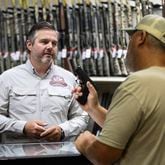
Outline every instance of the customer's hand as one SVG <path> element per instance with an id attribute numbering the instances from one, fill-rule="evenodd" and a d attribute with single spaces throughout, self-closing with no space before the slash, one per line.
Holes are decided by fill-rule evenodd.
<path id="1" fill-rule="evenodd" d="M 94 140 L 95 142 L 96 138 L 91 132 L 87 131 L 84 131 L 86 132 L 81 133 L 75 141 L 75 145 L 78 151 L 83 154 L 85 152 L 86 146 L 88 146 L 93 143 Z"/>
<path id="2" fill-rule="evenodd" d="M 87 112 L 88 112 L 93 109 L 97 109 L 97 108 L 100 104 L 99 105 L 98 95 L 96 90 L 92 84 L 91 84 L 88 80 L 87 85 L 89 92 L 89 94 L 87 99 L 87 103 L 85 105 L 81 105 L 82 108 Z M 82 96 L 82 90 L 81 92 L 82 88 L 79 86 L 77 87 L 75 87 L 72 92 L 74 95 L 75 99 L 76 99 L 81 96 Z"/>

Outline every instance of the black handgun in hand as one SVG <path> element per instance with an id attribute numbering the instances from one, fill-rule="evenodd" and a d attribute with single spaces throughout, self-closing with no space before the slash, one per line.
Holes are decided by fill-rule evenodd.
<path id="1" fill-rule="evenodd" d="M 92 81 L 84 70 L 79 66 L 75 69 L 75 75 L 78 77 L 79 83 L 82 89 L 82 96 L 79 96 L 77 99 L 78 102 L 82 105 L 84 105 L 87 101 L 87 96 L 88 98 L 89 91 L 86 85 L 87 81 L 89 81 L 94 85 L 93 81 Z"/>

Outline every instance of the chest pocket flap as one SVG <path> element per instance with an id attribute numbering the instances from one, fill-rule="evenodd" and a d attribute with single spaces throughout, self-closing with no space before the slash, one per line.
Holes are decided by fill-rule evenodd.
<path id="1" fill-rule="evenodd" d="M 10 110 L 18 119 L 21 115 L 21 119 L 23 114 L 25 118 L 25 120 L 27 116 L 24 114 L 28 114 L 30 115 L 34 113 L 37 107 L 36 108 L 37 102 L 37 91 L 36 93 L 35 89 L 19 88 L 13 88 L 10 93 L 10 105 L 9 103 Z"/>
<path id="2" fill-rule="evenodd" d="M 69 89 L 57 88 L 48 88 L 48 95 L 53 96 L 59 96 L 69 98 L 72 96 L 71 91 Z"/>
<path id="3" fill-rule="evenodd" d="M 36 96 L 37 94 L 38 93 L 34 90 L 36 89 L 19 88 L 13 88 L 11 94 L 10 92 L 10 96 Z"/>

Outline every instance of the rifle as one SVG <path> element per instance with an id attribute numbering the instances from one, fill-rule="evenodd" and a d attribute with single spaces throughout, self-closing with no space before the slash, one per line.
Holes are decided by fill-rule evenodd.
<path id="1" fill-rule="evenodd" d="M 96 47 L 99 45 L 98 36 L 97 21 L 96 8 L 96 4 L 92 4 L 92 2 L 90 2 L 89 7 L 90 13 L 88 14 L 90 14 L 89 18 L 90 18 L 89 24 L 90 28 L 88 29 L 90 29 L 91 37 L 91 44 L 90 42 L 91 50 L 91 57 L 89 58 L 89 62 L 90 76 L 96 76 L 97 74 L 96 64 L 97 60 L 97 56 L 99 48 Z"/>
<path id="2" fill-rule="evenodd" d="M 89 75 L 92 76 L 96 76 L 96 64 L 95 53 L 97 53 L 96 46 L 96 27 L 97 23 L 96 16 L 96 7 L 93 6 L 92 2 L 89 2 L 89 0 L 86 4 L 87 16 L 88 29 L 89 27 L 88 32 L 89 32 L 88 34 L 86 30 L 86 36 L 90 37 L 85 39 L 89 41 L 87 46 L 86 47 L 86 62 L 88 63 L 89 67 Z"/>
<path id="3" fill-rule="evenodd" d="M 108 6 L 107 2 L 105 3 L 106 2 L 102 2 L 102 8 L 101 6 L 102 14 L 102 19 L 103 25 L 102 29 L 103 37 L 104 38 L 103 41 L 103 70 L 104 76 L 110 76 L 110 67 L 109 63 L 110 65 L 109 61 L 110 63 L 109 59 L 110 57 L 108 56 L 107 49 L 108 49 L 110 44 L 109 41 L 109 25 L 108 20 L 109 22 L 108 15 L 109 17 L 108 12 Z"/>
<path id="4" fill-rule="evenodd" d="M 21 1 L 19 1 L 19 10 L 17 7 L 17 11 L 15 7 L 14 12 L 15 25 L 16 37 L 16 43 L 15 48 L 16 46 L 15 53 L 15 58 L 13 59 L 14 65 L 22 64 L 22 63 L 26 61 L 26 50 L 25 45 L 26 37 L 26 33 L 28 25 L 27 24 L 27 28 L 25 25 L 27 21 L 26 22 L 27 10 L 27 1 L 25 0 Z M 13 0 L 13 9 L 16 5 L 16 4 L 15 0 Z"/>
<path id="5" fill-rule="evenodd" d="M 126 0 L 126 6 L 127 10 L 126 8 L 126 14 L 127 26 L 128 28 L 132 28 L 133 27 L 132 14 L 131 6 L 130 5 L 129 0 Z M 125 44 L 126 48 L 129 42 L 129 36 L 127 35 L 125 35 L 126 45 Z"/>
<path id="6" fill-rule="evenodd" d="M 66 27 L 67 25 L 66 32 L 66 41 L 67 41 L 69 42 L 66 42 L 67 50 L 67 60 L 70 70 L 70 71 L 74 72 L 75 68 L 77 67 L 73 54 L 74 54 L 73 41 L 73 19 L 72 14 L 73 16 L 72 4 L 68 4 L 66 3 Z"/>
<path id="7" fill-rule="evenodd" d="M 4 33 L 4 28 L 3 24 L 4 20 L 3 13 L 4 12 L 0 11 L 0 30 L 1 28 L 0 35 L 0 75 L 3 71 L 4 73 L 4 67 L 3 52 L 3 47 Z"/>
<path id="8" fill-rule="evenodd" d="M 51 13 L 52 21 L 53 26 L 54 24 L 55 29 L 59 30 L 57 29 L 61 28 L 59 26 L 59 13 L 57 0 L 54 2 L 55 3 L 51 5 L 51 11 L 52 15 Z"/>
<path id="9" fill-rule="evenodd" d="M 5 39 L 4 44 L 4 57 L 3 55 L 4 59 L 4 62 L 5 70 L 9 69 L 10 67 L 11 69 L 11 62 L 10 51 L 10 47 L 8 47 L 12 44 L 10 43 L 11 41 L 11 37 L 10 22 L 10 15 L 11 17 L 10 12 L 8 8 L 6 3 L 5 5 L 5 9 L 6 9 L 4 12 L 4 18 L 5 16 L 4 23 L 4 41 Z"/>
<path id="10" fill-rule="evenodd" d="M 34 20 L 35 23 L 39 21 L 39 15 L 38 2 L 37 0 L 33 0 L 33 4 L 34 8 L 33 6 L 34 14 L 34 18 L 35 22 Z"/>
<path id="11" fill-rule="evenodd" d="M 81 55 L 80 37 L 80 22 L 81 22 L 79 18 L 79 11 L 78 4 L 74 2 L 76 1 L 74 0 L 72 4 L 73 4 L 72 8 L 73 26 L 73 40 L 74 53 L 73 55 L 75 60 L 77 61 L 75 62 L 77 65 L 78 66 L 84 67 L 83 66 Z"/>
<path id="12" fill-rule="evenodd" d="M 149 0 L 140 0 L 142 7 L 142 15 L 144 16 L 150 14 L 152 14 L 153 13 L 152 8 L 152 2 Z"/>
<path id="13" fill-rule="evenodd" d="M 114 28 L 114 36 L 116 36 L 114 39 L 114 41 L 115 45 L 113 51 L 114 49 L 113 56 L 113 66 L 114 70 L 113 75 L 116 76 L 121 76 L 121 72 L 119 63 L 118 58 L 119 54 L 118 54 L 119 52 L 118 51 L 120 46 L 119 45 L 119 41 L 118 39 L 119 35 L 119 31 L 118 27 L 119 25 L 118 18 L 119 20 L 119 15 L 118 2 L 114 1 L 114 8 L 113 12 L 114 12 L 113 14 L 114 26 L 113 30 Z"/>
<path id="14" fill-rule="evenodd" d="M 111 0 L 108 0 L 108 26 L 107 24 L 108 28 L 108 39 L 106 40 L 109 40 L 108 44 L 106 50 L 107 48 L 107 51 L 109 58 L 110 76 L 111 75 L 115 74 L 114 73 L 113 61 L 113 57 L 112 52 L 113 54 L 112 50 L 113 52 L 114 38 L 114 27 L 113 29 L 114 25 L 113 16 L 114 10 L 113 12 L 112 4 Z"/>
<path id="15" fill-rule="evenodd" d="M 127 10 L 126 15 L 127 13 L 127 21 L 128 27 L 132 27 L 133 26 L 132 21 L 133 23 L 132 18 L 132 12 L 131 7 L 129 1 L 130 0 L 126 0 L 126 4 Z"/>
<path id="16" fill-rule="evenodd" d="M 165 17 L 165 0 L 162 0 L 162 16 Z"/>
<path id="17" fill-rule="evenodd" d="M 41 8 L 42 6 L 41 10 L 42 14 L 42 19 L 46 21 L 47 19 L 47 4 L 48 0 L 47 1 L 45 0 L 41 0 Z"/>
<path id="18" fill-rule="evenodd" d="M 78 49 L 80 49 L 80 51 L 79 51 L 81 58 L 80 56 L 82 67 L 86 72 L 85 68 L 86 68 L 84 64 L 84 61 L 86 57 L 86 50 L 84 46 L 85 38 L 85 32 L 84 27 L 85 29 L 84 17 L 84 13 L 83 2 L 80 0 L 79 0 L 77 4 L 79 8 L 78 7 L 79 11 L 78 9 L 78 15 L 79 21 L 78 19 L 79 24 L 78 35 L 79 35 L 78 44 Z"/>
<path id="19" fill-rule="evenodd" d="M 20 36 L 21 40 L 20 53 L 20 62 L 23 63 L 26 61 L 27 56 L 25 43 L 27 39 L 27 35 L 26 22 L 26 16 L 28 13 L 27 14 L 28 8 L 28 0 L 24 0 L 23 2 L 25 3 L 22 4 L 21 19 L 21 25 L 22 23 L 21 27 Z"/>
<path id="20" fill-rule="evenodd" d="M 67 48 L 63 49 L 65 45 L 64 46 L 65 42 L 65 38 L 64 40 L 65 34 L 65 18 L 62 18 L 61 13 L 62 11 L 62 15 L 64 15 L 63 6 L 60 5 L 62 4 L 59 4 L 58 0 L 55 0 L 54 3 L 52 12 L 53 16 L 53 23 L 55 28 L 59 31 L 59 35 L 58 50 L 56 57 L 56 61 L 55 59 L 56 64 L 61 66 L 67 69 L 69 69 L 69 67 L 67 61 Z M 63 21 L 63 19 L 64 19 L 64 23 L 63 22 L 61 24 L 61 21 Z"/>
<path id="21" fill-rule="evenodd" d="M 62 67 L 63 67 L 68 70 L 71 70 L 71 67 L 69 63 L 68 64 L 67 55 L 66 38 L 65 34 L 66 30 L 66 21 L 65 23 L 66 18 L 66 14 L 65 10 L 66 12 L 63 2 L 60 0 L 59 1 L 59 14 L 60 24 L 60 28 L 59 30 L 61 35 L 60 39 L 60 43 L 61 63 Z"/>
<path id="22" fill-rule="evenodd" d="M 135 0 L 136 12 L 136 22 L 139 22 L 140 21 L 142 17 L 141 6 L 140 0 Z"/>
<path id="23" fill-rule="evenodd" d="M 52 0 L 48 0 L 50 1 L 47 1 L 47 10 L 48 12 L 47 17 L 47 21 L 54 25 L 55 22 L 53 16 L 53 12 L 54 8 L 53 5 Z M 56 24 L 55 27 L 56 29 Z"/>
<path id="24" fill-rule="evenodd" d="M 61 38 L 61 34 L 60 36 L 61 30 L 60 31 L 61 27 L 60 12 L 60 8 L 58 2 L 58 0 L 55 0 L 54 3 L 52 10 L 53 14 L 52 12 L 53 16 L 53 22 L 54 26 L 59 32 L 59 39 L 58 46 L 58 50 L 55 61 L 56 64 L 61 66 L 63 65 L 63 61 L 61 55 L 62 57 L 62 51 Z"/>
<path id="25" fill-rule="evenodd" d="M 103 54 L 103 50 L 102 52 L 103 48 L 102 50 L 103 46 L 103 40 L 102 27 L 103 25 L 101 17 L 100 8 L 99 4 L 97 0 L 95 0 L 96 8 L 97 25 L 97 32 L 98 38 L 98 42 L 96 42 L 97 44 L 97 54 L 96 63 L 97 75 L 99 76 L 103 76 L 103 60 L 102 62 Z"/>
<path id="26" fill-rule="evenodd" d="M 21 44 L 25 41 L 21 38 L 23 37 L 21 33 L 22 28 L 25 28 L 25 24 L 22 25 L 22 21 L 24 20 L 23 16 L 24 16 L 22 12 L 24 12 L 25 11 L 21 11 L 24 9 L 20 7 L 23 6 L 23 0 L 21 5 L 21 1 L 20 4 L 19 2 L 20 8 L 17 8 L 16 3 L 16 1 L 14 0 L 12 0 L 12 14 L 11 31 L 11 54 L 10 52 L 11 60 L 12 62 L 11 67 L 13 67 L 21 63 L 22 63 L 22 54 L 20 54 L 24 51 L 20 51 L 23 49 L 24 45 Z"/>
<path id="27" fill-rule="evenodd" d="M 127 76 L 128 75 L 125 63 L 125 59 L 126 55 L 125 53 L 126 47 L 125 34 L 123 30 L 119 31 L 121 32 L 121 34 L 119 38 L 120 39 L 121 49 L 121 57 L 119 59 L 119 63 L 121 71 L 121 75 L 123 76 Z M 120 11 L 121 13 L 120 20 L 121 18 L 120 23 L 120 29 L 124 29 L 125 27 L 125 22 L 124 24 L 125 20 L 125 5 L 123 0 L 120 0 Z"/>
<path id="28" fill-rule="evenodd" d="M 152 3 L 150 0 L 147 0 L 148 10 L 148 14 L 153 14 L 153 10 Z"/>
<path id="29" fill-rule="evenodd" d="M 142 15 L 144 16 L 148 14 L 148 12 L 147 9 L 148 11 L 147 6 L 148 8 L 147 4 L 147 0 L 140 0 L 140 2 L 142 6 Z"/>
<path id="30" fill-rule="evenodd" d="M 85 73 L 86 71 L 89 76 L 90 74 L 90 66 L 89 62 L 90 63 L 89 59 L 91 58 L 91 49 L 90 45 L 91 41 L 91 36 L 89 26 L 89 10 L 87 6 L 88 5 L 89 1 L 87 4 L 87 1 L 86 0 L 82 0 L 82 4 L 83 8 L 82 12 L 84 19 L 83 18 L 83 22 L 82 33 L 83 31 L 82 38 L 83 36 L 82 40 L 83 38 L 82 43 L 83 48 L 82 51 L 83 51 L 82 53 L 83 59 L 82 57 L 83 63 L 83 67 L 85 71 Z"/>
<path id="31" fill-rule="evenodd" d="M 74 1 L 69 5 L 68 3 L 66 8 L 67 12 L 67 26 L 68 24 L 67 33 L 67 40 L 68 58 L 68 62 L 71 66 L 71 71 L 73 72 L 77 66 L 82 66 L 82 61 L 80 53 L 79 41 L 78 37 L 79 33 L 80 33 L 78 24 L 79 24 L 78 14 L 77 7 L 75 3 L 75 1 Z"/>
<path id="32" fill-rule="evenodd" d="M 16 8 L 15 5 L 15 0 L 12 0 L 12 8 L 11 6 L 10 11 L 12 15 L 12 19 L 10 19 L 10 23 L 11 37 L 11 47 L 10 51 L 11 61 L 11 67 L 16 66 L 17 64 L 17 60 L 18 62 L 19 58 L 16 53 L 16 47 L 15 36 L 16 38 L 15 33 L 16 35 L 15 28 L 17 19 L 15 17 L 16 13 L 15 15 L 16 11 L 15 13 Z"/>

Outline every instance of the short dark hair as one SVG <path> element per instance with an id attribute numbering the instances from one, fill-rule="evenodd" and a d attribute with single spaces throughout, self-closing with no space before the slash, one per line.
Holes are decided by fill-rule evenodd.
<path id="1" fill-rule="evenodd" d="M 29 31 L 27 36 L 27 40 L 30 40 L 33 44 L 34 42 L 34 37 L 37 31 L 40 30 L 45 29 L 52 30 L 56 31 L 55 27 L 50 23 L 46 21 L 43 21 L 39 22 L 33 25 Z M 27 47 L 26 45 L 26 50 L 29 54 L 30 52 Z"/>
<path id="2" fill-rule="evenodd" d="M 36 31 L 40 30 L 45 29 L 55 30 L 56 31 L 55 27 L 50 23 L 46 21 L 43 21 L 39 22 L 33 25 L 28 33 L 27 38 L 28 40 L 32 40 L 36 32 Z"/>

